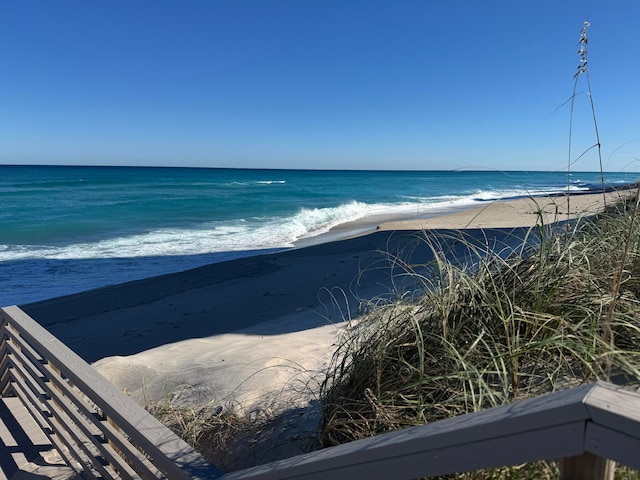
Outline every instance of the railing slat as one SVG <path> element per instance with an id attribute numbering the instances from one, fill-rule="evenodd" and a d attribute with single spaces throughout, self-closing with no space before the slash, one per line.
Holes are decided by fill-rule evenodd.
<path id="1" fill-rule="evenodd" d="M 4 340 L 0 340 L 0 397 L 4 395 L 8 387 L 9 387 L 11 374 L 9 368 L 6 342 Z"/>
<path id="2" fill-rule="evenodd" d="M 187 480 L 193 478 L 215 478 L 221 475 L 220 471 L 208 463 L 188 445 L 123 393 L 21 310 L 16 306 L 0 308 L 0 317 L 12 326 L 33 350 L 44 357 L 93 402 L 126 433 L 130 441 L 144 452 L 154 464 L 170 478 Z"/>
<path id="3" fill-rule="evenodd" d="M 16 350 L 16 354 L 22 357 L 22 364 L 24 368 L 28 367 L 33 378 L 48 395 L 56 400 L 56 404 L 70 417 L 83 432 L 87 439 L 92 442 L 108 462 L 120 465 L 122 455 L 117 454 L 112 448 L 107 448 L 107 444 L 96 435 L 104 435 L 111 440 L 121 452 L 125 452 L 125 457 L 132 462 L 144 478 L 155 479 L 162 478 L 162 476 L 151 462 L 147 460 L 145 456 L 128 442 L 121 433 L 104 420 L 99 419 L 97 413 L 89 409 L 86 400 L 80 397 L 60 375 L 58 371 L 49 364 L 40 362 L 35 356 L 35 352 Z M 78 410 L 78 412 L 68 407 L 69 400 Z M 21 342 L 20 337 L 11 337 L 12 341 Z M 126 471 L 127 466 L 123 465 L 119 468 Z M 47 384 L 53 384 L 53 389 Z M 42 378 L 48 379 L 46 383 Z"/>
<path id="4" fill-rule="evenodd" d="M 640 397 L 637 393 L 609 384 L 601 383 L 600 388 L 592 390 L 585 400 L 585 403 L 594 422 L 633 436 L 638 434 L 640 430 Z"/>
<path id="5" fill-rule="evenodd" d="M 70 467 L 76 469 L 77 464 L 84 465 L 83 460 L 75 450 L 69 448 L 72 443 L 68 441 L 67 437 L 58 433 L 52 426 L 50 417 L 46 416 L 38 406 L 40 402 L 35 395 L 21 378 L 16 377 L 14 383 L 14 391 L 17 396 L 46 434 L 60 455 Z M 45 423 L 40 423 L 43 419 Z"/>
<path id="6" fill-rule="evenodd" d="M 608 391 L 615 388 L 602 383 L 597 383 L 533 398 L 512 404 L 361 440 L 224 475 L 223 480 L 263 480 L 281 478 L 293 479 L 348 478 L 355 474 L 370 478 L 383 478 L 389 474 L 398 479 L 454 473 L 466 469 L 482 468 L 477 456 L 488 442 L 503 446 L 487 467 L 498 467 L 526 461 L 544 460 L 581 455 L 589 447 L 585 445 L 587 426 L 594 424 L 590 410 L 593 403 Z M 612 450 L 623 440 L 629 445 L 629 455 L 635 454 L 635 463 L 625 456 L 624 463 L 635 468 L 640 457 L 634 443 L 619 436 L 616 443 L 607 443 Z M 422 468 L 405 473 L 412 457 L 423 460 Z M 626 391 L 623 402 L 629 406 L 627 395 L 632 396 L 636 402 L 640 401 L 640 396 Z M 632 429 L 638 412 L 639 408 L 631 414 Z M 626 424 L 624 413 L 614 423 Z M 635 442 L 640 441 L 640 427 L 634 433 Z M 449 459 L 444 461 L 447 452 L 451 452 Z M 437 457 L 436 463 L 427 461 Z M 590 451 L 602 456 L 602 452 Z M 486 453 L 488 459 L 492 452 Z"/>
<path id="7" fill-rule="evenodd" d="M 94 416 L 88 409 L 84 409 L 83 415 L 69 407 L 68 399 L 60 395 L 56 387 L 68 388 L 64 382 L 51 386 L 56 375 L 52 372 L 52 376 L 45 382 L 41 377 L 30 375 L 30 381 L 37 382 L 44 394 L 40 394 L 37 400 L 45 406 L 57 422 L 47 422 L 49 426 L 57 435 L 63 430 L 68 432 L 73 443 L 67 444 L 67 448 L 75 453 L 79 447 L 85 455 L 77 454 L 76 459 L 85 466 L 85 471 L 93 467 L 106 477 L 113 478 L 114 472 L 108 472 L 100 459 L 95 456 L 99 452 L 106 461 L 110 463 L 129 478 L 138 478 L 137 474 L 127 464 L 122 457 L 98 436 L 102 433 L 93 422 L 89 422 Z M 29 364 L 24 353 L 17 350 L 12 354 L 23 358 L 19 368 L 24 373 L 25 366 Z M 125 450 L 129 454 L 128 459 L 133 460 L 142 455 L 137 451 Z M 139 460 L 134 462 L 141 467 L 142 472 L 148 471 L 150 466 Z M 146 478 L 158 478 L 157 474 L 149 472 Z M 92 452 L 87 444 L 88 442 L 97 450 Z M 76 407 L 82 406 L 85 402 L 73 403 Z M 32 382 L 30 390 L 33 394 L 34 386 Z M 31 365 L 36 372 L 40 372 L 40 370 Z M 38 364 L 43 368 L 43 364 Z"/>
<path id="8" fill-rule="evenodd" d="M 33 376 L 27 375 L 23 363 L 14 362 L 15 367 L 22 375 L 14 378 L 16 390 L 21 393 L 20 397 L 35 418 L 38 413 L 42 414 L 42 418 L 46 423 L 42 425 L 44 431 L 49 431 L 48 435 L 52 442 L 57 444 L 58 451 L 64 457 L 73 457 L 83 468 L 86 474 L 93 476 L 92 467 L 108 478 L 114 478 L 107 471 L 100 460 L 85 444 L 85 440 L 90 440 L 90 437 L 79 434 L 76 423 L 66 416 L 60 406 L 53 401 L 48 393 L 36 390 L 34 382 L 38 381 Z M 68 465 L 72 465 L 71 461 L 67 460 Z M 56 437 L 62 444 L 56 442 Z M 16 352 L 11 355 L 16 357 Z"/>
<path id="9" fill-rule="evenodd" d="M 537 460 L 540 455 L 553 458 L 557 454 L 575 454 L 581 451 L 582 424 L 578 422 L 540 430 L 530 431 L 468 444 L 462 443 L 442 448 L 433 448 L 423 451 L 415 451 L 411 454 L 380 458 L 380 451 L 376 449 L 373 453 L 362 451 L 360 456 L 351 455 L 350 461 L 335 467 L 328 458 L 323 461 L 315 461 L 305 466 L 295 467 L 295 457 L 288 469 L 275 468 L 271 470 L 269 465 L 229 474 L 224 476 L 224 480 L 238 480 L 242 479 L 261 480 L 291 479 L 302 480 L 319 480 L 329 478 L 333 480 L 350 480 L 354 478 L 383 479 L 389 478 L 400 479 L 409 479 L 465 472 L 485 468 L 520 464 Z"/>
<path id="10" fill-rule="evenodd" d="M 568 390 L 560 400 L 557 395 L 545 398 L 553 409 L 546 413 L 541 402 L 526 401 L 390 433 L 345 444 L 225 475 L 223 480 L 272 480 L 283 478 L 300 480 L 328 478 L 337 479 L 350 479 L 355 475 L 364 478 L 411 478 L 440 475 L 496 466 L 512 465 L 529 461 L 579 455 L 583 450 L 585 412 L 581 403 L 585 390 L 581 388 L 582 396 Z M 568 415 L 567 421 L 557 416 L 557 412 L 566 413 L 574 410 L 579 412 Z M 531 421 L 540 418 L 540 425 L 534 427 Z M 526 419 L 518 429 L 517 418 Z M 498 425 L 505 420 L 509 427 Z M 550 419 L 545 417 L 555 418 L 555 426 Z M 492 444 L 492 450 L 485 449 Z"/>

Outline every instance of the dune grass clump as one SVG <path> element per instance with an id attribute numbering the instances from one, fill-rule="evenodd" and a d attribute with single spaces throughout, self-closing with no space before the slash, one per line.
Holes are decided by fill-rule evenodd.
<path id="1" fill-rule="evenodd" d="M 250 450 L 252 444 L 258 442 L 263 435 L 264 422 L 253 422 L 249 419 L 224 410 L 206 405 L 192 406 L 186 406 L 178 405 L 169 401 L 147 403 L 145 408 L 162 423 L 180 437 L 213 464 L 225 471 L 235 469 L 238 452 L 244 450 Z"/>
<path id="2" fill-rule="evenodd" d="M 348 328 L 335 355 L 322 391 L 323 412 L 322 439 L 326 447 L 386 432 L 497 406 L 521 399 L 601 379 L 628 384 L 640 381 L 640 224 L 635 200 L 610 207 L 604 214 L 551 228 L 539 225 L 531 230 L 524 246 L 505 258 L 472 248 L 478 257 L 473 266 L 452 263 L 438 243 L 432 246 L 436 258 L 426 271 L 408 271 L 426 292 L 420 298 L 379 306 Z"/>
<path id="3" fill-rule="evenodd" d="M 312 405 L 299 407 L 291 405 L 283 410 L 263 406 L 247 410 L 234 401 L 223 407 L 220 402 L 212 401 L 205 403 L 193 404 L 176 401 L 169 395 L 162 400 L 145 402 L 145 409 L 218 468 L 225 472 L 238 470 L 296 455 L 320 448 L 317 436 L 317 427 L 319 416 L 318 408 Z"/>

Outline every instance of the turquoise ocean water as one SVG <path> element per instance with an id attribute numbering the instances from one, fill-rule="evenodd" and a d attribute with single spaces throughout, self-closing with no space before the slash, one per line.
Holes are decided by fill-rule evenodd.
<path id="1" fill-rule="evenodd" d="M 332 171 L 109 167 L 0 166 L 0 305 L 21 304 L 108 285 L 182 270 L 214 262 L 295 246 L 297 242 L 326 233 L 332 228 L 356 220 L 376 222 L 393 217 L 425 217 L 446 211 L 472 207 L 491 200 L 563 192 L 567 189 L 567 172 L 429 171 Z M 600 173 L 575 171 L 571 176 L 570 190 L 587 191 L 600 189 Z M 606 184 L 613 186 L 638 181 L 639 173 L 606 173 Z"/>

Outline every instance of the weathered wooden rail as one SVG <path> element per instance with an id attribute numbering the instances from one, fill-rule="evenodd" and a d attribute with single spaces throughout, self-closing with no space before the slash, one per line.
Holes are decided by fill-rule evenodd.
<path id="1" fill-rule="evenodd" d="M 562 460 L 563 478 L 610 479 L 614 461 L 640 471 L 640 394 L 610 384 L 600 382 L 434 423 L 390 433 L 223 475 L 178 438 L 165 428 L 17 307 L 0 308 L 0 394 L 1 400 L 19 400 L 67 463 L 85 478 L 215 478 L 223 480 L 318 479 L 412 479 L 545 460 Z"/>
<path id="2" fill-rule="evenodd" d="M 167 478 L 174 479 L 211 478 L 221 475 L 219 471 L 209 464 L 194 450 L 92 368 L 78 356 L 17 307 L 0 308 L 0 397 L 17 398 L 32 418 L 67 465 L 84 478 Z M 6 466 L 2 464 L 6 476 L 10 477 L 20 466 L 5 456 Z M 38 458 L 31 458 L 31 464 L 44 463 Z"/>
<path id="3" fill-rule="evenodd" d="M 408 479 L 458 473 L 544 460 L 562 460 L 565 465 L 563 479 L 599 479 L 612 478 L 609 459 L 640 470 L 640 395 L 606 383 L 599 382 L 573 389 L 542 396 L 483 411 L 389 433 L 225 475 L 223 480 L 324 479 L 346 480 L 356 478 L 379 479 Z"/>

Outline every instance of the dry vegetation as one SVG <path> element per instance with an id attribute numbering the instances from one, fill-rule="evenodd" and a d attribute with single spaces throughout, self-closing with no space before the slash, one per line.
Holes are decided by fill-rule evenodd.
<path id="1" fill-rule="evenodd" d="M 159 403 L 151 403 L 146 405 L 147 410 L 175 433 L 192 446 L 209 461 L 224 471 L 233 471 L 254 464 L 259 464 L 261 459 L 256 457 L 256 452 L 262 442 L 269 441 L 274 427 L 274 419 L 245 416 L 226 411 L 219 407 L 215 408 L 210 404 L 203 406 L 188 406 L 178 405 L 167 400 Z"/>

